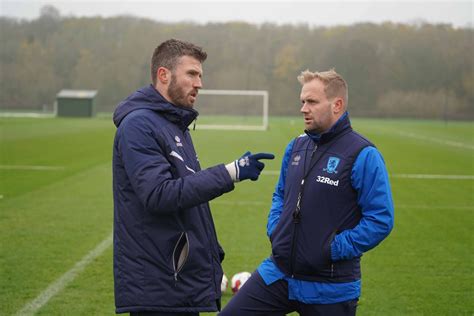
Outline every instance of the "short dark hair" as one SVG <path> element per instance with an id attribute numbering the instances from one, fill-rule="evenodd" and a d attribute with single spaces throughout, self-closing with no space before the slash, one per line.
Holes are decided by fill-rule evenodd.
<path id="1" fill-rule="evenodd" d="M 192 43 L 175 39 L 169 39 L 158 46 L 154 51 L 151 62 L 151 76 L 153 85 L 156 85 L 157 75 L 157 71 L 159 67 L 165 67 L 172 71 L 175 67 L 179 58 L 183 56 L 188 56 L 192 57 L 196 59 L 202 63 L 206 60 L 207 54 L 202 48 Z"/>

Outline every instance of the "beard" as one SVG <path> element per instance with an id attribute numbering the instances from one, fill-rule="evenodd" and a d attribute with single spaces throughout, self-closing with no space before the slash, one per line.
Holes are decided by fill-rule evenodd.
<path id="1" fill-rule="evenodd" d="M 187 101 L 187 94 L 182 87 L 179 86 L 177 82 L 176 77 L 173 73 L 171 77 L 170 85 L 169 85 L 167 93 L 170 98 L 172 103 L 178 106 L 188 108 L 192 108 L 193 106 L 192 102 Z"/>

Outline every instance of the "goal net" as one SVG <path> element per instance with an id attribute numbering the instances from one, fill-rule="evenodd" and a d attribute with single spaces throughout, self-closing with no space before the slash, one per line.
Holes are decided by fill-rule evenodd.
<path id="1" fill-rule="evenodd" d="M 199 95 L 194 108 L 200 113 L 196 125 L 196 129 L 247 130 L 258 130 L 265 131 L 268 127 L 268 92 L 261 90 L 210 90 L 204 89 L 199 91 Z"/>

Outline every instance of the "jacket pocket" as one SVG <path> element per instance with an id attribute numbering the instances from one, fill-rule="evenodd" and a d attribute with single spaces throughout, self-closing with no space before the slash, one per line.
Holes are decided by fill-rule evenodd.
<path id="1" fill-rule="evenodd" d="M 189 240 L 188 236 L 186 232 L 182 232 L 177 242 L 176 243 L 174 248 L 172 257 L 173 261 L 174 277 L 175 281 L 177 281 L 178 275 L 184 266 L 188 258 L 189 254 Z"/>
<path id="2" fill-rule="evenodd" d="M 335 267 L 334 263 L 332 259 L 332 255 L 331 246 L 334 239 L 337 233 L 337 231 L 333 231 L 329 237 L 325 247 L 325 252 L 326 250 L 328 260 L 330 264 L 330 276 L 331 278 L 335 277 Z"/>
<path id="3" fill-rule="evenodd" d="M 337 231 L 333 231 L 329 237 L 328 241 L 327 242 L 325 247 L 327 255 L 328 258 L 331 263 L 333 262 L 332 257 L 332 253 L 331 246 L 334 239 L 337 234 Z"/>
<path id="4" fill-rule="evenodd" d="M 225 257 L 225 252 L 219 243 L 218 244 L 218 251 L 219 259 L 219 263 L 222 263 Z"/>

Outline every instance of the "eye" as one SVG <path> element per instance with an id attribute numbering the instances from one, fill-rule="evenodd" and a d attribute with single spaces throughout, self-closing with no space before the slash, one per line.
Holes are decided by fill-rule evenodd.
<path id="1" fill-rule="evenodd" d="M 191 77 L 197 77 L 201 78 L 202 76 L 202 74 L 200 72 L 192 70 L 193 71 L 189 71 L 188 74 Z"/>
<path id="2" fill-rule="evenodd" d="M 305 100 L 301 103 L 311 105 L 319 103 L 317 102 L 319 101 L 312 99 L 307 99 Z"/>

